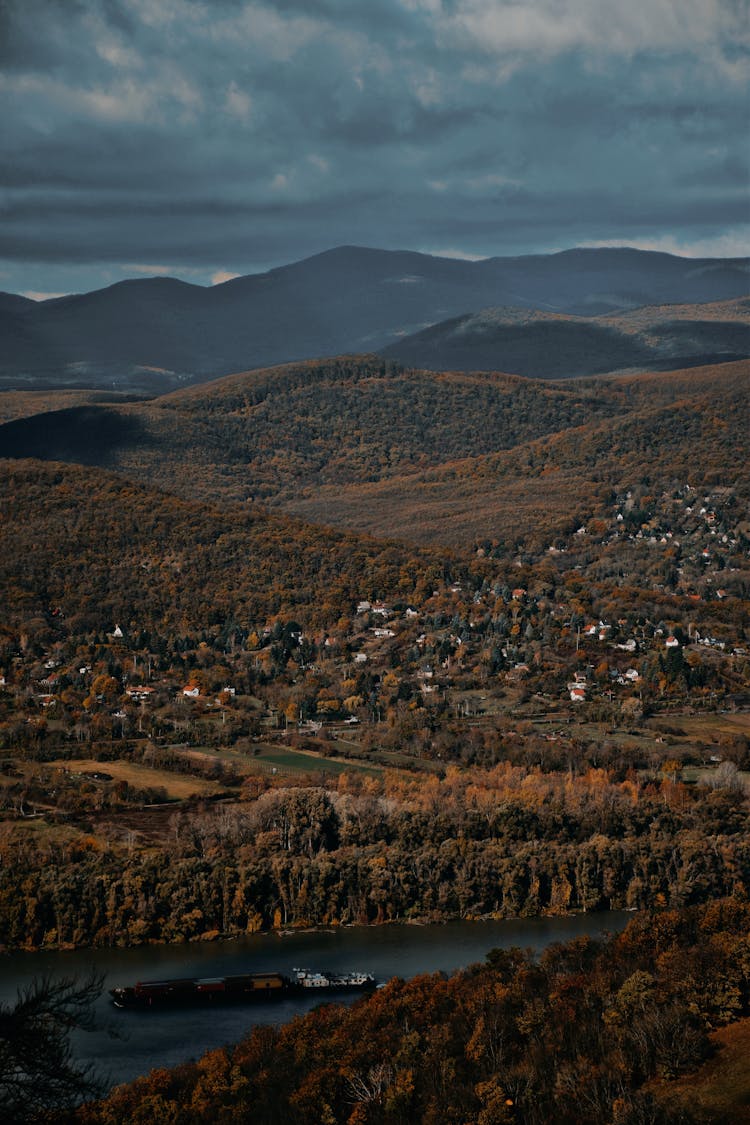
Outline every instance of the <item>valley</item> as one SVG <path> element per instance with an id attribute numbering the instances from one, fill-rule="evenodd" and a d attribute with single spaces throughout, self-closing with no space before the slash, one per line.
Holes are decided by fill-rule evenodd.
<path id="1" fill-rule="evenodd" d="M 0 1121 L 19 1125 L 739 1125 L 750 1118 L 750 255 L 747 2 L 556 3 L 552 0 L 315 0 L 0 0 Z"/>
<path id="2" fill-rule="evenodd" d="M 0 428 L 17 442 L 33 440 L 43 420 L 53 441 L 82 442 L 86 433 L 126 435 L 82 465 L 17 457 L 2 462 L 5 614 L 2 636 L 3 848 L 15 861 L 6 874 L 4 934 L 15 947 L 182 940 L 285 926 L 527 914 L 678 903 L 743 885 L 747 838 L 737 819 L 748 797 L 749 561 L 746 362 L 647 376 L 553 384 L 505 376 L 433 375 L 363 357 L 244 374 L 146 402 L 88 404 L 16 419 Z M 609 849 L 593 876 L 580 863 L 580 845 L 594 829 Z M 229 849 L 244 859 L 218 899 L 210 875 Z M 131 892 L 115 890 L 155 864 L 160 873 L 134 911 Z M 72 890 L 85 864 L 109 905 Z M 415 882 L 403 866 L 410 832 L 425 855 Z M 263 505 L 234 498 L 249 483 L 270 490 Z M 719 833 L 723 862 L 705 868 L 705 843 Z M 661 866 L 654 827 L 663 822 L 664 844 L 674 866 Z M 434 838 L 422 816 L 432 807 L 444 817 Z M 471 439 L 495 450 L 455 459 Z M 383 431 L 396 455 L 375 460 Z M 525 846 L 505 856 L 509 839 Z"/>
<path id="3" fill-rule="evenodd" d="M 215 1063 L 227 1121 L 245 1096 L 225 1075 L 243 1073 L 275 1120 L 322 1071 L 305 1071 L 294 1035 L 314 1034 L 326 1051 L 344 1029 L 375 1017 L 413 1087 L 404 1104 L 433 1104 L 434 1084 L 395 1029 L 404 994 L 429 1012 L 420 1044 L 449 1010 L 460 1050 L 438 1043 L 434 1058 L 491 1085 L 456 1085 L 456 1107 L 524 1103 L 525 1122 L 563 1111 L 544 1060 L 565 1052 L 535 1030 L 540 1010 L 549 1029 L 567 1025 L 567 994 L 589 998 L 575 1057 L 598 1058 L 595 1041 L 618 1051 L 612 1082 L 584 1084 L 600 1098 L 587 1121 L 626 1090 L 630 1107 L 669 1104 L 671 1093 L 645 1080 L 695 1068 L 710 1049 L 708 1029 L 732 1023 L 748 1009 L 742 914 L 750 880 L 750 503 L 748 359 L 701 363 L 704 334 L 689 361 L 675 368 L 545 379 L 492 370 L 430 370 L 369 352 L 262 367 L 180 387 L 15 389 L 0 395 L 0 941 L 16 954 L 194 945 L 307 929 L 594 916 L 603 911 L 639 912 L 622 937 L 559 948 L 542 961 L 494 959 L 454 977 L 394 983 L 348 1015 L 306 1015 L 294 1031 L 267 1029 L 275 1057 L 293 1042 L 295 1092 L 267 1087 L 259 1029 L 231 1056 L 216 1052 L 163 1085 L 154 1076 L 79 1111 L 80 1121 L 112 1121 L 205 1095 L 198 1073 Z M 604 315 L 610 330 L 671 356 L 663 324 L 745 324 L 742 301 Z M 524 323 L 540 356 L 553 354 L 542 314 L 514 313 L 475 319 L 471 330 Z M 487 1079 L 488 1017 L 510 1047 Z M 708 935 L 704 992 L 691 971 L 701 931 Z M 329 1082 L 340 1115 L 353 1093 L 347 1077 Z M 633 1012 L 647 1064 L 623 1030 Z M 646 927 L 663 932 L 662 953 L 653 957 Z M 310 1094 L 311 1121 L 327 1099 Z M 386 1075 L 390 1099 L 401 1077 Z"/>

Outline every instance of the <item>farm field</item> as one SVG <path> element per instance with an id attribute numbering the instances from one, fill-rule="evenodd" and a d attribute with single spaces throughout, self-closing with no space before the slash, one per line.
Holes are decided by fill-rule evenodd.
<path id="1" fill-rule="evenodd" d="M 230 749 L 218 751 L 203 748 L 189 751 L 189 756 L 229 763 L 246 777 L 259 773 L 284 775 L 295 775 L 314 772 L 321 772 L 337 775 L 353 770 L 375 773 L 382 772 L 374 766 L 350 759 L 334 759 L 317 752 L 269 745 L 261 745 L 250 755 L 237 752 Z"/>
<path id="2" fill-rule="evenodd" d="M 222 791 L 225 787 L 217 783 L 198 777 L 177 774 L 171 771 L 151 767 L 142 764 L 119 760 L 78 759 L 60 763 L 59 767 L 69 774 L 77 775 L 95 784 L 99 781 L 123 781 L 136 788 L 147 789 L 159 788 L 164 790 L 167 800 L 182 800 L 197 796 L 211 796 Z"/>

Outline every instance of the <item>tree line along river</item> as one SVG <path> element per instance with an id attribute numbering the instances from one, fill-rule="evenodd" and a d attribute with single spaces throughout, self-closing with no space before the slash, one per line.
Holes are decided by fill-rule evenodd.
<path id="1" fill-rule="evenodd" d="M 600 913 L 562 917 L 440 924 L 342 928 L 334 930 L 260 934 L 237 940 L 195 944 L 9 954 L 0 957 L 0 1003 L 14 1002 L 17 990 L 39 977 L 85 976 L 94 971 L 104 977 L 104 988 L 96 1004 L 97 1031 L 75 1034 L 72 1043 L 76 1060 L 93 1064 L 108 1087 L 131 1080 L 157 1067 L 170 1067 L 199 1057 L 207 1050 L 239 1041 L 256 1023 L 282 1023 L 328 999 L 318 993 L 311 996 L 288 995 L 270 1005 L 236 1005 L 149 1010 L 122 1010 L 113 1008 L 108 989 L 141 981 L 169 978 L 225 976 L 250 972 L 277 971 L 289 974 L 296 967 L 344 972 L 360 970 L 372 973 L 380 984 L 395 976 L 406 977 L 439 971 L 451 972 L 484 959 L 491 948 L 517 946 L 539 952 L 549 944 L 587 935 L 593 937 L 623 929 L 631 915 L 620 910 Z"/>

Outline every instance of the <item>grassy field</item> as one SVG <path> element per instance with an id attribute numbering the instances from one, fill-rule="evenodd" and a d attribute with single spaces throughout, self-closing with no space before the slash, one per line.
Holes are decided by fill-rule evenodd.
<path id="1" fill-rule="evenodd" d="M 700 1121 L 717 1125 L 750 1125 L 750 1019 L 744 1019 L 714 1033 L 711 1038 L 717 1053 L 693 1074 L 670 1082 L 660 1081 L 651 1084 L 650 1090 L 660 1102 L 673 1108 L 691 1109 L 698 1116 Z"/>
<path id="2" fill-rule="evenodd" d="M 444 764 L 440 761 L 431 761 L 396 751 L 374 750 L 371 755 L 373 759 L 387 767 L 407 769 L 411 771 L 416 770 L 428 773 L 441 773 Z"/>
<path id="3" fill-rule="evenodd" d="M 22 840 L 31 846 L 38 847 L 44 844 L 51 845 L 62 845 L 81 839 L 81 829 L 68 825 L 55 823 L 51 823 L 42 816 L 31 816 L 25 818 L 4 822 L 0 821 L 0 833 L 4 839 Z"/>
<path id="4" fill-rule="evenodd" d="M 164 788 L 169 799 L 183 800 L 193 796 L 210 796 L 227 788 L 212 781 L 153 768 L 141 764 L 122 761 L 111 761 L 101 762 L 90 759 L 66 761 L 63 767 L 68 773 L 82 775 L 95 773 L 106 774 L 115 781 L 125 781 L 135 788 L 145 789 L 154 788 Z"/>
<path id="5" fill-rule="evenodd" d="M 231 766 L 244 776 L 251 776 L 259 773 L 270 774 L 302 774 L 314 772 L 324 772 L 337 775 L 347 772 L 358 771 L 374 774 L 383 773 L 378 767 L 351 759 L 339 758 L 330 758 L 318 753 L 279 746 L 261 744 L 255 754 L 249 755 L 230 750 L 215 751 L 207 749 L 188 751 L 189 755 L 207 760 L 218 760 Z"/>
<path id="6" fill-rule="evenodd" d="M 604 739 L 619 746 L 626 745 L 648 747 L 657 745 L 675 752 L 676 757 L 695 749 L 698 745 L 719 746 L 721 742 L 737 737 L 750 736 L 750 712 L 721 712 L 696 715 L 676 712 L 666 715 L 657 715 L 644 720 L 640 726 L 613 726 L 611 722 L 589 722 L 579 719 L 573 724 L 568 724 L 564 715 L 530 719 L 534 727 L 543 734 L 557 728 L 582 739 L 600 741 Z"/>
<path id="7" fill-rule="evenodd" d="M 648 721 L 649 727 L 655 730 L 680 731 L 677 737 L 680 741 L 711 743 L 721 738 L 750 735 L 750 712 L 716 712 L 707 714 L 695 715 L 680 714 L 657 716 Z"/>
<path id="8" fill-rule="evenodd" d="M 262 749 L 252 761 L 259 763 L 264 772 L 282 772 L 297 773 L 315 771 L 321 771 L 338 775 L 346 772 L 361 771 L 372 774 L 381 774 L 382 769 L 347 759 L 331 759 L 315 753 L 282 748 L 267 747 Z"/>

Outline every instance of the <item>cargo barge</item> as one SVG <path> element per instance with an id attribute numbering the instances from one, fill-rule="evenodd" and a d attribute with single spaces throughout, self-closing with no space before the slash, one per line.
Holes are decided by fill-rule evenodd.
<path id="1" fill-rule="evenodd" d="M 117 987 L 110 990 L 113 1004 L 119 1008 L 139 1008 L 146 1009 L 164 1006 L 228 1003 L 268 1002 L 290 996 L 316 993 L 366 991 L 374 989 L 377 983 L 371 973 L 335 973 L 295 968 L 291 977 L 279 972 L 253 973 L 222 977 L 168 979 L 138 982 L 133 986 Z"/>

